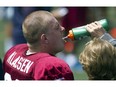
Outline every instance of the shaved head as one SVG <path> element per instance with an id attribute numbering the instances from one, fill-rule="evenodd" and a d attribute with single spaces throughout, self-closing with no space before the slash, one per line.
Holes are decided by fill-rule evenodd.
<path id="1" fill-rule="evenodd" d="M 37 42 L 38 36 L 39 38 L 42 33 L 46 33 L 47 32 L 49 28 L 53 28 L 54 26 L 53 21 L 56 20 L 52 14 L 50 12 L 46 11 L 36 11 L 32 13 L 26 17 L 24 21 L 22 26 L 23 28 L 23 32 L 26 39 L 29 43 L 33 43 Z"/>

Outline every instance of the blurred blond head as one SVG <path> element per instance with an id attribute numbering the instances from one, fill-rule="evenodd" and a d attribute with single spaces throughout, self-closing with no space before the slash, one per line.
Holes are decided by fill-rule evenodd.
<path id="1" fill-rule="evenodd" d="M 87 43 L 85 48 L 81 54 L 80 55 L 80 59 L 79 57 L 80 62 L 83 66 L 83 68 L 86 72 L 88 75 L 89 79 L 94 80 L 107 80 L 116 79 L 116 69 L 115 71 L 116 67 L 116 49 L 113 45 L 108 42 L 104 40 L 102 40 L 98 38 L 95 38 L 92 40 L 88 43 Z"/>

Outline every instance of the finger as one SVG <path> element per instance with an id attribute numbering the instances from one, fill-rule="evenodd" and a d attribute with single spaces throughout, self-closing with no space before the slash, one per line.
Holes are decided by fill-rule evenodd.
<path id="1" fill-rule="evenodd" d="M 92 28 L 91 28 L 90 24 L 87 24 L 85 27 L 88 32 L 92 32 Z"/>
<path id="2" fill-rule="evenodd" d="M 98 27 L 98 28 L 102 28 L 102 26 L 97 20 L 95 23 Z"/>

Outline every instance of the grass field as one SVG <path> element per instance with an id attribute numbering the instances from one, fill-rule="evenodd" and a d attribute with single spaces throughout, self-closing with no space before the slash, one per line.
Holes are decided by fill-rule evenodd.
<path id="1" fill-rule="evenodd" d="M 73 71 L 75 81 L 76 80 L 88 80 L 88 78 L 87 74 L 83 71 L 82 72 L 78 71 L 77 72 Z"/>
<path id="2" fill-rule="evenodd" d="M 5 22 L 1 21 L 0 22 L 0 58 L 3 59 L 4 53 L 4 39 L 5 39 L 4 26 Z"/>

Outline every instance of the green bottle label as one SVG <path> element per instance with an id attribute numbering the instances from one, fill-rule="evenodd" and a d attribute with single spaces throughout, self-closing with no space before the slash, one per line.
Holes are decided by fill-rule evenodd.
<path id="1" fill-rule="evenodd" d="M 90 33 L 86 30 L 87 29 L 83 26 L 79 27 L 73 28 L 72 29 L 74 35 L 74 39 L 78 39 L 78 38 L 86 36 L 90 36 Z M 98 21 L 107 32 L 109 30 L 108 25 L 108 23 L 106 19 L 101 19 L 103 20 Z"/>
<path id="2" fill-rule="evenodd" d="M 74 39 L 77 39 L 84 36 L 89 36 L 90 34 L 89 33 L 84 26 L 80 26 L 82 27 L 73 28 L 72 30 L 74 35 Z"/>

